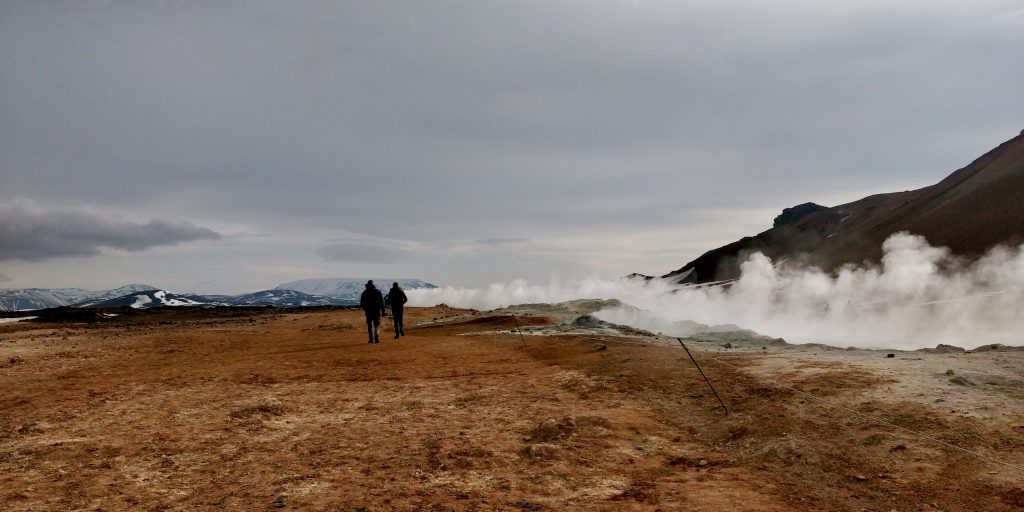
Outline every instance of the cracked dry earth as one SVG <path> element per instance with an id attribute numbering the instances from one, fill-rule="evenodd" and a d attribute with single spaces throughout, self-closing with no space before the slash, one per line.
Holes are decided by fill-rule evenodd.
<path id="1" fill-rule="evenodd" d="M 461 336 L 495 326 L 462 322 L 453 328 L 429 322 L 452 313 L 448 308 L 412 308 L 407 315 L 408 336 L 396 341 L 386 329 L 380 345 L 367 345 L 360 311 L 338 310 L 190 316 L 186 313 L 150 312 L 100 324 L 8 324 L 0 332 L 0 510 L 313 510 L 336 511 L 429 510 L 514 510 L 1006 511 L 1024 508 L 1024 474 L 849 413 L 821 408 L 750 370 L 759 366 L 757 354 L 714 354 L 731 367 L 707 359 L 705 368 L 731 409 L 727 418 L 681 348 L 646 344 L 638 337 L 526 336 L 525 342 L 512 332 Z M 899 380 L 828 360 L 815 373 L 786 372 L 785 384 L 827 396 L 828 400 L 1005 461 L 1024 463 L 1024 417 L 963 417 L 891 394 L 861 398 Z M 541 325 L 547 320 L 534 316 L 525 323 Z M 800 364 L 815 366 L 804 353 Z"/>

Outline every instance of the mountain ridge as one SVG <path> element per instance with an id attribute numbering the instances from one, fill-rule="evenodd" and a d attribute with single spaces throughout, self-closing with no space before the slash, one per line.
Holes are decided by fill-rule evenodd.
<path id="1" fill-rule="evenodd" d="M 367 278 L 317 278 L 284 283 L 272 289 L 234 295 L 209 295 L 189 293 L 174 293 L 145 284 L 131 284 L 109 290 L 93 291 L 77 288 L 62 288 L 56 289 L 34 288 L 0 290 L 0 311 L 20 311 L 61 307 L 92 308 L 111 308 L 128 307 L 139 308 L 189 306 L 270 306 L 281 307 L 326 306 L 330 305 L 343 306 L 357 305 Z M 437 288 L 433 284 L 417 279 L 402 279 L 380 278 L 375 280 L 385 290 L 393 282 L 398 282 L 406 290 L 421 288 Z M 321 293 L 309 293 L 291 288 L 291 286 L 310 289 Z"/>
<path id="2" fill-rule="evenodd" d="M 882 255 L 882 242 L 892 234 L 902 231 L 924 236 L 931 245 L 947 247 L 953 254 L 974 259 L 996 245 L 1024 243 L 1024 131 L 980 156 L 935 184 L 910 191 L 877 194 L 830 208 L 808 203 L 785 209 L 770 229 L 708 251 L 683 266 L 659 277 L 678 283 L 704 283 L 733 279 L 740 275 L 739 266 L 752 253 L 761 252 L 775 261 L 786 260 L 819 267 L 830 272 L 847 263 L 877 263 Z"/>

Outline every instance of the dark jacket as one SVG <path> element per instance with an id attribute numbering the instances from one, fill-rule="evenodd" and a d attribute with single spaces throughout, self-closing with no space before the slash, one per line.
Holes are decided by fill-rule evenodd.
<path id="1" fill-rule="evenodd" d="M 391 307 L 393 311 L 402 310 L 404 305 L 408 300 L 403 290 L 397 287 L 392 287 L 384 299 L 387 305 Z"/>
<path id="2" fill-rule="evenodd" d="M 361 294 L 360 305 L 367 317 L 379 317 L 385 315 L 385 304 L 383 296 L 379 289 L 373 287 L 367 289 Z"/>

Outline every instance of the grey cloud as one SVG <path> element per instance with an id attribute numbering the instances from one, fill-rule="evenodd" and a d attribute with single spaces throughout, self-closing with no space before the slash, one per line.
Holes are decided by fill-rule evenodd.
<path id="1" fill-rule="evenodd" d="M 0 171 L 6 194 L 28 197 L 52 196 L 169 210 L 178 207 L 227 221 L 326 227 L 345 219 L 346 229 L 408 239 L 425 234 L 424 224 L 504 221 L 569 229 L 619 222 L 627 226 L 694 207 L 788 206 L 835 190 L 871 186 L 882 192 L 894 179 L 926 185 L 1017 132 L 1024 106 L 1010 101 L 1024 81 L 1024 67 L 1004 65 L 1019 60 L 1024 23 L 1011 4 L 994 2 L 936 6 L 915 2 L 856 7 L 783 1 L 732 7 L 706 2 L 587 1 L 557 2 L 344 2 L 288 4 L 192 3 L 5 2 L 0 5 Z M 642 192 L 647 203 L 621 212 L 592 212 L 580 204 Z"/>
<path id="2" fill-rule="evenodd" d="M 315 251 L 317 255 L 330 261 L 356 263 L 383 264 L 396 262 L 409 257 L 411 253 L 405 249 L 385 246 L 371 243 L 357 242 L 336 242 L 319 248 Z"/>
<path id="3" fill-rule="evenodd" d="M 585 0 L 495 2 L 486 0 L 279 2 L 0 2 L 0 201 L 24 198 L 138 210 L 156 218 L 187 215 L 299 242 L 273 253 L 244 253 L 266 265 L 315 255 L 315 243 L 343 230 L 430 245 L 522 236 L 540 240 L 566 235 L 595 238 L 670 228 L 687 238 L 695 231 L 720 233 L 708 248 L 770 226 L 772 215 L 712 226 L 698 220 L 701 210 L 777 210 L 803 202 L 850 201 L 868 194 L 931 184 L 1022 129 L 1024 102 L 1015 101 L 1024 82 L 1024 55 L 1024 17 L 1015 2 L 979 0 L 974 2 L 756 2 Z M 401 256 L 401 249 L 322 246 L 321 257 L 370 263 Z M 621 257 L 621 250 L 594 243 L 587 251 Z M 699 255 L 697 249 L 664 263 L 667 270 Z M 437 272 L 458 274 L 455 263 L 437 262 Z M 507 259 L 487 259 L 487 265 L 511 268 Z M 671 249 L 663 244 L 649 247 L 652 253 Z"/>
<path id="4" fill-rule="evenodd" d="M 526 243 L 530 241 L 530 239 L 524 238 L 488 238 L 484 239 L 481 239 L 474 241 L 478 244 L 490 246 L 497 246 Z"/>
<path id="5" fill-rule="evenodd" d="M 219 239 L 220 235 L 212 230 L 184 221 L 156 219 L 143 223 L 122 220 L 87 210 L 56 209 L 48 210 L 23 203 L 0 205 L 0 260 L 14 260 L 37 261 L 60 257 L 89 256 L 100 254 L 103 248 L 131 251 L 142 251 L 153 247 L 171 245 L 190 241 Z"/>

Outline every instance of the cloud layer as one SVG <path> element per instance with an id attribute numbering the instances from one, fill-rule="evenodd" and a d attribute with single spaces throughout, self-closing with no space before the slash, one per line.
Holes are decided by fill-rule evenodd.
<path id="1" fill-rule="evenodd" d="M 99 255 L 102 249 L 116 249 L 128 251 L 141 251 L 158 246 L 173 245 L 184 242 L 199 240 L 215 240 L 221 237 L 217 232 L 185 221 L 155 219 L 144 223 L 124 220 L 88 210 L 55 209 L 48 210 L 25 203 L 0 204 L 0 239 L 3 243 L 0 247 L 0 260 L 15 260 L 38 261 L 52 258 Z"/>
<path id="2" fill-rule="evenodd" d="M 235 245 L 230 256 L 246 262 L 223 270 L 210 253 L 176 266 L 175 275 L 215 275 L 232 290 L 250 289 L 262 278 L 243 269 L 276 266 L 325 267 L 329 275 L 413 275 L 437 282 L 480 284 L 496 279 L 541 278 L 568 268 L 611 275 L 666 273 L 711 248 L 765 229 L 780 209 L 808 201 L 834 205 L 875 193 L 929 185 L 1021 130 L 1024 102 L 1015 101 L 1024 82 L 1024 47 L 1024 16 L 1018 3 L 1001 0 L 855 2 L 663 0 L 377 1 L 215 2 L 0 2 L 0 201 L 34 200 L 42 204 L 93 204 L 158 220 L 186 216 L 199 225 L 269 235 L 248 246 Z M 475 247 L 482 257 L 413 251 L 410 257 L 380 249 L 335 244 L 347 232 L 400 241 L 402 248 Z M 4 269 L 26 286 L 69 283 L 83 273 L 58 267 Z M 89 243 L 37 251 L 95 254 Z M 161 269 L 139 257 L 139 274 Z"/>
<path id="3" fill-rule="evenodd" d="M 363 242 L 335 242 L 317 249 L 316 254 L 325 259 L 338 262 L 365 263 L 393 263 L 411 256 L 408 250 Z"/>

